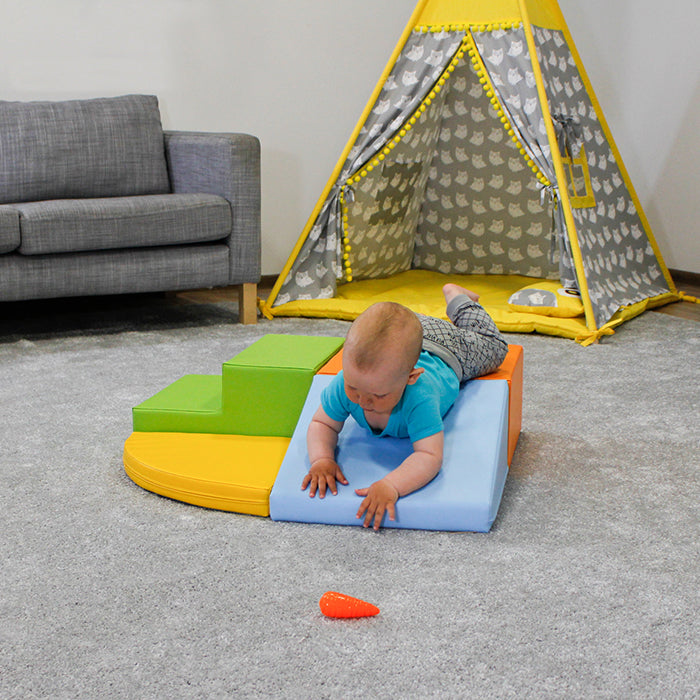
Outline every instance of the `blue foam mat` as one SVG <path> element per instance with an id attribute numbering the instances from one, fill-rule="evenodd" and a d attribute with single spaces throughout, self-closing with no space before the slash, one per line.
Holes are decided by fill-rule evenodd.
<path id="1" fill-rule="evenodd" d="M 392 522 L 386 516 L 381 526 L 417 529 L 489 532 L 497 514 L 507 474 L 508 406 L 508 385 L 506 380 L 469 381 L 461 390 L 455 404 L 445 418 L 445 449 L 442 469 L 434 480 L 421 489 L 400 499 L 397 504 L 397 519 Z M 346 486 L 339 484 L 338 495 L 334 496 L 329 492 L 324 499 L 309 497 L 308 490 L 301 491 L 301 482 L 309 467 L 306 443 L 307 427 L 320 402 L 321 391 L 332 380 L 332 376 L 317 375 L 314 379 L 297 426 L 270 495 L 270 517 L 274 520 L 345 525 L 362 525 L 356 514 L 362 499 L 354 493 L 354 489 L 368 486 L 392 470 L 412 451 L 409 439 L 375 438 L 349 417 L 339 437 L 337 459 L 350 484 Z"/>

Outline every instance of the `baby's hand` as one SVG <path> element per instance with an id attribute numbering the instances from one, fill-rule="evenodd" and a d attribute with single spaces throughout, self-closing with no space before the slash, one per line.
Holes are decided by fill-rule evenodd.
<path id="1" fill-rule="evenodd" d="M 349 483 L 342 472 L 338 464 L 333 459 L 319 459 L 316 460 L 303 480 L 301 488 L 304 491 L 310 484 L 310 491 L 309 495 L 312 499 L 318 490 L 320 498 L 324 498 L 328 488 L 335 495 L 337 495 L 337 489 L 336 480 L 345 485 Z"/>
<path id="2" fill-rule="evenodd" d="M 361 504 L 356 517 L 360 518 L 365 514 L 363 526 L 368 528 L 374 517 L 374 530 L 378 531 L 385 512 L 388 512 L 390 520 L 395 520 L 396 515 L 395 504 L 399 498 L 399 494 L 395 487 L 387 481 L 383 479 L 374 483 L 368 488 L 356 489 L 356 495 L 365 497 Z"/>

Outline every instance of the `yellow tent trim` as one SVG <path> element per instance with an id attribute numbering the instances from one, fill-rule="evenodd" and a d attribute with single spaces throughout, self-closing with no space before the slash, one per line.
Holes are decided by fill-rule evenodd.
<path id="1" fill-rule="evenodd" d="M 447 27 L 457 25 L 482 25 L 484 30 L 493 25 L 504 22 L 508 23 L 519 22 L 522 15 L 518 0 L 490 0 L 486 3 L 482 0 L 433 0 L 423 4 L 421 13 L 418 18 L 417 26 L 430 26 Z M 533 21 L 540 26 L 551 28 L 558 28 L 557 19 L 557 13 L 552 11 L 552 2 L 540 2 L 533 10 Z"/>

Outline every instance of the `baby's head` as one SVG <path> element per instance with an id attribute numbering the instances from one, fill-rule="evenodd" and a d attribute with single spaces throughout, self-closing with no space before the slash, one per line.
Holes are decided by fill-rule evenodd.
<path id="1" fill-rule="evenodd" d="M 422 327 L 415 313 L 400 304 L 389 302 L 381 302 L 371 306 L 356 319 L 348 332 L 344 347 L 343 362 L 346 392 L 352 401 L 359 404 L 367 411 L 390 412 L 400 399 L 406 386 L 415 382 L 423 371 L 415 367 L 422 348 Z"/>

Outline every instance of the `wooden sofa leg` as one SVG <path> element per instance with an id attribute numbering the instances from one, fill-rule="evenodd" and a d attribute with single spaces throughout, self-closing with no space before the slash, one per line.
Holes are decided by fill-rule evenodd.
<path id="1" fill-rule="evenodd" d="M 239 314 L 239 321 L 243 324 L 257 324 L 257 285 L 254 283 L 245 283 L 238 286 Z"/>

